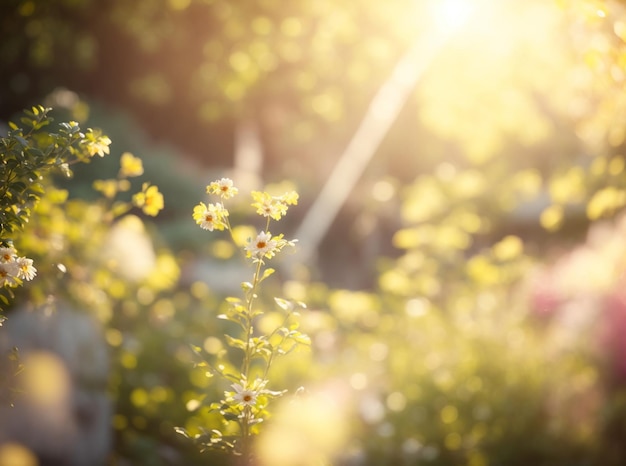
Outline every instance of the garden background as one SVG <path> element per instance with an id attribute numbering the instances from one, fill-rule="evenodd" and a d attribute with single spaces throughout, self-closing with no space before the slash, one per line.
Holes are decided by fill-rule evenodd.
<path id="1" fill-rule="evenodd" d="M 242 193 L 233 203 L 231 222 L 254 223 L 246 196 L 253 190 L 297 191 L 301 197 L 280 225 L 286 237 L 299 239 L 295 250 L 275 259 L 276 274 L 265 282 L 267 294 L 305 302 L 300 327 L 311 339 L 310 349 L 292 352 L 272 367 L 270 388 L 306 393 L 299 403 L 277 403 L 259 436 L 259 462 L 275 465 L 622 465 L 626 463 L 626 152 L 626 3 L 606 0 L 399 0 L 372 2 L 353 0 L 243 1 L 221 0 L 4 0 L 0 6 L 0 117 L 3 138 L 25 110 L 40 104 L 53 109 L 52 132 L 65 120 L 100 129 L 111 139 L 110 153 L 73 166 L 71 180 L 55 172 L 44 176 L 45 191 L 21 233 L 4 237 L 35 262 L 37 277 L 14 290 L 0 334 L 3 357 L 0 464 L 79 464 L 143 465 L 236 464 L 234 457 L 200 450 L 174 428 L 183 426 L 190 432 L 223 427 L 221 417 L 202 406 L 203 400 L 221 400 L 225 390 L 197 360 L 196 349 L 209 359 L 225 352 L 228 324 L 216 318 L 248 270 L 226 236 L 198 228 L 191 216 L 196 203 L 206 201 L 205 186 L 215 179 L 230 177 Z M 143 160 L 144 174 L 131 185 L 135 193 L 148 180 L 164 195 L 164 208 L 155 218 L 136 208 L 110 222 L 110 200 L 93 182 L 116 177 L 126 151 Z M 31 392 L 14 392 L 12 375 L 21 363 Z M 257 323 L 259 329 L 271 327 L 278 317 L 270 310 Z M 30 394 L 40 395 L 39 406 L 24 406 Z"/>

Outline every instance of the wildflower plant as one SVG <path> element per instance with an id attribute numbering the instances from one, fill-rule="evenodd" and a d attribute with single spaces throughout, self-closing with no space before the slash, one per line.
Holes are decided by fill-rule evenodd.
<path id="1" fill-rule="evenodd" d="M 287 212 L 289 206 L 297 204 L 298 195 L 294 190 L 279 196 L 273 196 L 266 192 L 252 192 L 252 206 L 265 221 L 263 229 L 248 239 L 242 251 L 245 260 L 253 268 L 252 280 L 241 283 L 242 297 L 226 297 L 226 312 L 216 317 L 234 323 L 235 332 L 223 335 L 226 344 L 237 351 L 240 357 L 238 365 L 229 362 L 227 354 L 221 355 L 213 362 L 202 360 L 198 365 L 208 367 L 207 376 L 212 377 L 217 375 L 225 384 L 222 400 L 204 402 L 210 411 L 219 413 L 223 425 L 222 429 L 202 429 L 200 433 L 192 436 L 186 429 L 178 427 L 177 432 L 196 441 L 202 450 L 217 449 L 239 456 L 244 464 L 252 464 L 252 437 L 259 433 L 261 423 L 270 416 L 269 405 L 270 401 L 285 394 L 287 390 L 270 390 L 269 370 L 277 357 L 285 355 L 299 347 L 311 345 L 309 337 L 298 330 L 298 310 L 306 308 L 305 304 L 274 297 L 274 304 L 282 314 L 282 324 L 267 333 L 258 332 L 257 323 L 264 313 L 259 307 L 261 284 L 276 271 L 266 264 L 285 248 L 294 246 L 297 240 L 286 240 L 282 234 L 274 235 L 270 232 L 271 222 L 280 220 Z M 193 210 L 193 218 L 198 226 L 209 231 L 219 231 L 228 230 L 234 243 L 239 246 L 229 220 L 229 212 L 223 202 L 238 195 L 238 190 L 227 177 L 208 184 L 206 193 L 217 198 L 215 202 L 209 203 L 200 202 Z M 195 353 L 200 354 L 200 348 L 194 347 Z"/>
<path id="2" fill-rule="evenodd" d="M 14 296 L 12 289 L 35 277 L 36 270 L 31 259 L 18 256 L 18 252 L 13 246 L 13 238 L 23 231 L 30 218 L 32 210 L 46 192 L 45 175 L 57 171 L 67 176 L 72 176 L 71 165 L 81 162 L 87 164 L 94 155 L 104 156 L 109 153 L 110 139 L 99 132 L 90 128 L 83 132 L 77 122 L 61 123 L 57 132 L 49 131 L 48 127 L 54 120 L 49 114 L 52 109 L 36 106 L 24 112 L 19 121 L 21 125 L 9 121 L 7 135 L 0 138 L 0 246 L 1 250 L 0 265 L 0 308 L 9 305 Z M 0 315 L 0 326 L 4 318 Z"/>
<path id="3" fill-rule="evenodd" d="M 55 132 L 50 126 L 54 120 L 50 115 L 52 110 L 39 105 L 25 111 L 18 124 L 9 121 L 7 135 L 0 138 L 0 310 L 11 303 L 15 296 L 13 289 L 36 277 L 37 271 L 32 259 L 20 256 L 12 243 L 23 237 L 28 223 L 38 204 L 48 195 L 65 200 L 68 192 L 56 189 L 50 181 L 50 176 L 59 172 L 69 179 L 73 174 L 71 167 L 78 163 L 88 163 L 96 156 L 103 157 L 110 153 L 111 140 L 99 130 L 89 128 L 83 131 L 76 121 L 61 122 Z M 141 160 L 126 152 L 121 158 L 121 167 L 116 180 L 99 180 L 94 183 L 94 188 L 102 193 L 111 205 L 106 220 L 111 221 L 130 210 L 134 206 L 140 208 L 146 215 L 155 216 L 163 207 L 163 198 L 157 187 L 144 182 L 140 192 L 133 196 L 131 202 L 113 202 L 116 194 L 130 189 L 129 177 L 139 176 L 144 173 Z M 0 315 L 0 326 L 5 318 Z"/>
<path id="4" fill-rule="evenodd" d="M 94 181 L 93 186 L 95 190 L 100 192 L 110 204 L 108 209 L 109 213 L 108 220 L 112 220 L 126 213 L 134 207 L 140 208 L 145 215 L 155 217 L 164 207 L 164 199 L 157 186 L 152 185 L 148 182 L 144 182 L 140 191 L 132 195 L 131 202 L 114 200 L 119 193 L 129 191 L 131 186 L 129 178 L 141 176 L 144 172 L 142 160 L 128 152 L 124 152 L 120 159 L 120 168 L 116 178 L 104 180 L 98 180 Z"/>

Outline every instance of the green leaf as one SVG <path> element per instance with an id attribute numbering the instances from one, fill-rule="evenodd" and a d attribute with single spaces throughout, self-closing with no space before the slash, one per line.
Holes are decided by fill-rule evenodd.
<path id="1" fill-rule="evenodd" d="M 24 182 L 20 181 L 17 181 L 10 184 L 12 185 L 8 188 L 17 193 L 20 193 L 25 191 L 27 186 Z"/>
<path id="2" fill-rule="evenodd" d="M 294 332 L 297 334 L 293 335 L 290 335 L 290 339 L 291 338 L 298 343 L 303 345 L 310 346 L 311 344 L 311 340 L 309 336 L 300 332 Z"/>
<path id="3" fill-rule="evenodd" d="M 231 336 L 226 334 L 225 337 L 227 344 L 232 347 L 241 349 L 245 351 L 246 349 L 246 344 L 243 340 L 236 338 L 231 337 Z"/>
<path id="4" fill-rule="evenodd" d="M 254 354 L 265 358 L 269 357 L 273 351 L 271 349 L 272 347 L 270 343 L 266 338 L 262 336 L 263 337 L 253 338 L 250 340 L 254 349 Z"/>
<path id="5" fill-rule="evenodd" d="M 6 159 L 4 163 L 4 168 L 8 171 L 10 171 L 14 169 L 19 165 L 19 161 L 15 158 L 8 158 L 10 159 Z"/>
<path id="6" fill-rule="evenodd" d="M 191 439 L 191 438 L 186 430 L 187 429 L 185 429 L 181 427 L 174 427 L 174 431 L 180 435 L 184 436 L 186 438 Z"/>
<path id="7" fill-rule="evenodd" d="M 23 124 L 30 128 L 34 127 L 34 126 L 36 123 L 36 121 L 31 119 L 32 118 L 25 117 L 21 117 L 20 120 Z"/>
<path id="8" fill-rule="evenodd" d="M 274 299 L 277 305 L 282 309 L 286 311 L 289 311 L 293 309 L 293 305 L 291 302 L 284 299 L 275 297 Z"/>
<path id="9" fill-rule="evenodd" d="M 249 318 L 252 319 L 260 315 L 264 315 L 262 314 L 264 313 L 262 309 L 256 308 L 258 309 L 252 309 L 250 313 Z"/>
<path id="10" fill-rule="evenodd" d="M 223 414 L 222 415 L 226 421 L 237 421 L 239 417 L 239 415 L 231 412 L 225 411 L 221 413 Z"/>
<path id="11" fill-rule="evenodd" d="M 222 409 L 223 407 L 222 403 L 216 402 L 211 402 L 208 407 L 210 411 L 216 411 Z"/>
<path id="12" fill-rule="evenodd" d="M 243 329 L 246 321 L 244 317 L 240 314 L 230 313 L 226 314 L 218 314 L 217 318 L 222 320 L 226 320 L 237 324 L 239 324 Z"/>
<path id="13" fill-rule="evenodd" d="M 262 275 L 259 280 L 259 284 L 261 282 L 270 276 L 275 273 L 275 269 L 271 268 L 268 268 L 264 270 Z"/>

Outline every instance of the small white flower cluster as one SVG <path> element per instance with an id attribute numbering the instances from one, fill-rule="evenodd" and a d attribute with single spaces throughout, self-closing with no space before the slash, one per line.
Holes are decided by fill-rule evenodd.
<path id="1" fill-rule="evenodd" d="M 10 246 L 0 247 L 0 287 L 15 287 L 21 284 L 22 280 L 31 281 L 36 275 L 36 269 L 33 265 L 33 260 L 25 257 L 18 257 L 17 252 L 13 247 Z"/>
<path id="2" fill-rule="evenodd" d="M 226 401 L 228 402 L 237 404 L 243 407 L 256 405 L 258 396 L 263 395 L 271 397 L 278 397 L 283 395 L 287 391 L 273 391 L 264 388 L 269 382 L 269 380 L 258 378 L 252 382 L 248 382 L 244 379 L 238 383 L 230 384 L 234 391 L 225 391 Z"/>
<path id="3" fill-rule="evenodd" d="M 252 191 L 252 197 L 253 201 L 252 205 L 258 214 L 267 218 L 267 226 L 271 218 L 277 221 L 286 214 L 289 205 L 296 205 L 298 201 L 298 194 L 294 191 L 287 192 L 280 196 L 272 196 L 266 192 Z M 286 246 L 294 246 L 297 240 L 285 240 L 282 235 L 274 236 L 268 231 L 262 231 L 254 238 L 249 238 L 245 250 L 247 257 L 251 258 L 256 262 L 263 262 L 263 258 L 270 259 Z M 231 230 L 228 218 L 230 213 L 224 206 L 222 202 L 205 204 L 201 202 L 194 207 L 193 218 L 202 229 L 210 231 L 219 230 Z M 222 200 L 229 199 L 238 194 L 239 190 L 234 185 L 232 180 L 228 178 L 222 178 L 206 185 L 206 193 L 219 196 Z"/>
<path id="4" fill-rule="evenodd" d="M 249 388 L 245 388 L 245 382 L 241 383 L 236 383 L 231 385 L 235 392 L 231 397 L 233 401 L 242 405 L 247 406 L 252 406 L 256 404 L 256 399 L 260 391 Z"/>

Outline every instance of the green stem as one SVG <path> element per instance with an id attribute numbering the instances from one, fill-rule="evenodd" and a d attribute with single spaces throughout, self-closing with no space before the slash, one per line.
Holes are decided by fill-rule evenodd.
<path id="1" fill-rule="evenodd" d="M 253 332 L 253 324 L 252 311 L 253 303 L 256 297 L 256 291 L 260 280 L 262 267 L 264 263 L 262 258 L 258 258 L 251 288 L 246 294 L 246 314 L 245 343 L 244 358 L 241 373 L 247 385 L 250 377 L 250 368 L 252 357 L 252 353 L 251 340 Z M 246 466 L 251 464 L 250 447 L 250 432 L 251 410 L 249 406 L 244 406 L 244 416 L 242 420 L 242 464 Z M 231 238 L 233 235 L 227 217 L 226 219 L 228 228 L 231 233 Z M 266 231 L 268 231 L 270 219 L 269 216 L 266 223 Z"/>
<path id="2" fill-rule="evenodd" d="M 249 406 L 245 406 L 244 411 L 244 417 L 242 421 L 242 435 L 241 458 L 241 466 L 247 466 L 251 464 L 250 445 L 249 439 L 250 435 L 249 429 L 250 421 L 250 416 L 251 412 Z"/>
<path id="3" fill-rule="evenodd" d="M 265 371 L 264 369 L 263 380 L 267 379 L 267 376 L 276 352 L 272 348 L 272 350 L 266 364 Z M 268 342 L 276 334 L 279 329 L 285 327 L 291 315 L 291 312 L 288 312 L 283 321 L 280 327 L 277 327 L 268 337 Z M 276 348 L 280 348 L 280 347 L 285 340 L 285 336 L 283 335 L 282 339 Z"/>
<path id="4" fill-rule="evenodd" d="M 251 360 L 252 359 L 250 342 L 253 330 L 251 313 L 252 315 L 252 306 L 256 295 L 256 291 L 259 281 L 260 273 L 263 261 L 259 259 L 253 279 L 252 287 L 246 294 L 247 307 L 246 312 L 246 328 L 244 329 L 246 337 L 245 354 L 242 369 L 242 374 L 248 379 Z"/>
<path id="5" fill-rule="evenodd" d="M 252 321 L 252 307 L 256 294 L 256 290 L 258 286 L 261 275 L 261 268 L 264 263 L 261 257 L 259 258 L 256 265 L 256 269 L 253 278 L 252 287 L 246 294 L 247 307 L 246 328 L 244 329 L 246 337 L 246 341 L 244 359 L 242 369 L 242 373 L 248 381 L 251 359 L 252 359 L 250 342 L 253 330 Z M 266 224 L 266 232 L 269 226 L 270 219 L 268 216 Z M 228 223 L 229 230 L 232 236 L 232 231 Z"/>
<path id="6" fill-rule="evenodd" d="M 245 341 L 244 360 L 242 364 L 241 373 L 247 387 L 249 378 L 250 366 L 252 357 L 251 350 L 251 339 L 253 331 L 252 318 L 252 307 L 255 297 L 255 293 L 259 280 L 261 268 L 263 262 L 259 259 L 253 279 L 252 288 L 246 293 L 247 309 L 245 335 Z M 250 431 L 251 411 L 249 406 L 244 406 L 244 415 L 241 424 L 242 433 L 241 437 L 242 443 L 241 449 L 242 457 L 242 466 L 246 466 L 250 464 Z"/>

